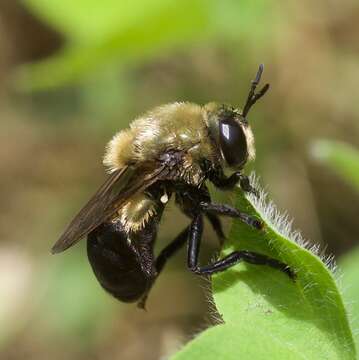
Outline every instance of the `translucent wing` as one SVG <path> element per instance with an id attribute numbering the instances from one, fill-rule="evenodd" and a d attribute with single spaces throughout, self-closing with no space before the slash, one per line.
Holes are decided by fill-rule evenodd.
<path id="1" fill-rule="evenodd" d="M 143 190 L 160 178 L 165 167 L 163 166 L 151 171 L 137 168 L 133 166 L 128 166 L 112 173 L 89 201 L 79 212 L 71 222 L 52 248 L 52 253 L 60 253 L 73 245 L 109 218 L 135 193 Z"/>

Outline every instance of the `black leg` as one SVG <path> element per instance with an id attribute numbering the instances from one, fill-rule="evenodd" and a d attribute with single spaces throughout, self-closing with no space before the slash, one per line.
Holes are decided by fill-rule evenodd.
<path id="1" fill-rule="evenodd" d="M 218 188 L 224 190 L 230 190 L 234 188 L 239 181 L 241 176 L 240 172 L 236 172 L 231 175 L 232 176 L 226 177 L 223 172 L 218 170 L 215 174 L 210 177 L 211 182 Z"/>
<path id="2" fill-rule="evenodd" d="M 259 194 L 258 190 L 251 186 L 249 179 L 247 176 L 240 174 L 239 181 L 240 186 L 243 191 L 246 192 L 250 193 L 256 196 L 257 197 L 259 197 Z"/>
<path id="3" fill-rule="evenodd" d="M 244 250 L 242 251 L 237 251 L 233 252 L 224 258 L 206 266 L 200 267 L 196 269 L 195 273 L 202 275 L 210 275 L 219 272 L 223 271 L 233 266 L 239 262 L 242 261 L 252 264 L 259 265 L 266 265 L 279 270 L 283 272 L 287 275 L 292 279 L 295 279 L 295 274 L 289 266 L 275 259 L 269 257 L 265 255 L 254 252 Z"/>
<path id="4" fill-rule="evenodd" d="M 200 247 L 201 240 L 203 232 L 203 219 L 202 214 L 198 213 L 194 218 L 190 226 L 188 244 L 188 252 L 187 263 L 188 267 L 191 271 L 195 272 L 198 267 L 198 259 Z"/>
<path id="5" fill-rule="evenodd" d="M 259 230 L 263 228 L 263 223 L 259 220 L 255 218 L 228 205 L 222 204 L 218 204 L 202 202 L 199 205 L 201 210 L 207 213 L 212 213 L 231 217 L 239 219 L 245 223 Z"/>
<path id="6" fill-rule="evenodd" d="M 224 190 L 229 190 L 233 189 L 235 185 L 239 182 L 241 175 L 240 171 L 233 173 L 231 176 L 227 177 L 224 173 L 222 168 L 221 167 L 217 167 L 217 168 L 211 171 L 208 176 L 210 181 L 218 188 Z"/>
<path id="7" fill-rule="evenodd" d="M 182 231 L 174 240 L 161 251 L 157 258 L 155 263 L 155 267 L 157 272 L 157 277 L 159 274 L 163 269 L 165 265 L 169 258 L 171 258 L 186 242 L 188 238 L 189 231 L 189 227 L 188 227 Z"/>
<path id="8" fill-rule="evenodd" d="M 222 224 L 219 218 L 216 214 L 211 213 L 207 213 L 206 215 L 212 226 L 218 238 L 220 245 L 223 245 L 225 239 L 225 235 L 223 231 Z"/>
<path id="9" fill-rule="evenodd" d="M 153 279 L 151 284 L 145 294 L 137 304 L 139 308 L 145 309 L 146 302 L 150 291 L 156 279 L 162 271 L 165 265 L 170 258 L 187 242 L 189 231 L 189 227 L 185 228 L 173 241 L 162 250 L 156 259 L 155 263 L 156 275 Z"/>
<path id="10" fill-rule="evenodd" d="M 248 177 L 239 171 L 234 173 L 228 177 L 225 176 L 222 169 L 218 169 L 210 175 L 210 180 L 214 185 L 220 189 L 225 190 L 230 190 L 234 188 L 238 183 L 243 191 L 251 193 L 257 196 L 259 195 L 257 190 L 250 185 L 250 182 Z"/>
<path id="11" fill-rule="evenodd" d="M 295 273 L 285 264 L 277 260 L 264 255 L 248 251 L 237 251 L 233 252 L 224 258 L 206 266 L 201 267 L 198 263 L 198 260 L 203 229 L 203 222 L 202 215 L 198 214 L 193 220 L 190 226 L 188 249 L 188 268 L 193 272 L 200 275 L 210 275 L 214 273 L 223 271 L 241 261 L 244 261 L 251 264 L 266 265 L 280 270 L 287 274 L 290 278 L 295 278 Z"/>

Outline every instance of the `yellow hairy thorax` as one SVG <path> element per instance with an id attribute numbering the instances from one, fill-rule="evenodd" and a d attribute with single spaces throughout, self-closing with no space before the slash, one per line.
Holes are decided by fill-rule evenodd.
<path id="1" fill-rule="evenodd" d="M 183 172 L 187 178 L 191 178 L 191 172 L 194 172 L 195 179 L 191 182 L 198 183 L 200 179 L 197 168 L 191 169 L 198 158 L 211 158 L 213 153 L 213 147 L 208 138 L 208 129 L 205 120 L 205 109 L 199 105 L 188 103 L 173 103 L 158 107 L 131 122 L 130 129 L 119 131 L 108 144 L 103 162 L 110 172 L 122 168 L 130 163 L 138 163 L 157 160 L 163 152 L 170 150 L 175 150 L 182 151 L 186 156 L 184 160 L 184 164 L 185 168 Z"/>

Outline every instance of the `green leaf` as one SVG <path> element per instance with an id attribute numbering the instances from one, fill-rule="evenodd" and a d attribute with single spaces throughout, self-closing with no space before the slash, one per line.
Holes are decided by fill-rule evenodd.
<path id="1" fill-rule="evenodd" d="M 357 189 L 359 190 L 359 151 L 354 148 L 351 145 L 336 141 L 324 140 L 318 140 L 312 145 L 311 152 L 314 158 L 330 167 L 333 171 L 344 179 Z"/>
<path id="2" fill-rule="evenodd" d="M 52 257 L 50 266 L 46 267 L 46 271 L 39 285 L 46 284 L 45 288 L 39 292 L 43 294 L 38 307 L 39 317 L 45 319 L 50 329 L 54 330 L 57 334 L 77 341 L 79 345 L 86 346 L 96 338 L 98 330 L 111 324 L 116 303 L 101 287 L 96 280 L 88 262 L 82 251 L 77 250 L 70 253 Z"/>
<path id="3" fill-rule="evenodd" d="M 64 0 L 60 1 L 46 0 L 22 0 L 28 9 L 45 22 L 49 24 L 59 32 L 63 34 L 73 43 L 81 43 L 98 42 L 112 35 L 126 30 L 136 24 L 139 26 L 144 25 L 149 18 L 156 16 L 173 3 L 171 0 L 148 0 L 132 1 L 104 0 L 100 1 L 96 0 Z"/>
<path id="4" fill-rule="evenodd" d="M 357 349 L 359 346 L 359 331 L 358 333 L 359 325 L 359 280 L 359 246 L 357 248 L 346 255 L 340 259 L 339 264 L 342 276 L 341 275 L 341 279 L 343 290 L 343 294 L 344 300 L 348 307 L 351 320 L 351 325 L 354 330 L 354 336 Z"/>
<path id="5" fill-rule="evenodd" d="M 213 360 L 221 359 L 228 360 L 241 360 L 270 359 L 297 360 L 309 359 L 306 355 L 298 351 L 295 347 L 276 337 L 265 329 L 257 328 L 240 321 L 238 324 L 232 324 L 218 325 L 209 329 L 197 337 L 190 345 L 186 347 L 179 353 L 173 357 L 173 360 L 192 359 L 200 359 Z M 317 358 L 322 360 L 322 357 Z"/>
<path id="6" fill-rule="evenodd" d="M 266 254 L 287 264 L 298 273 L 296 281 L 291 280 L 286 274 L 266 266 L 250 265 L 241 263 L 228 270 L 213 277 L 212 281 L 215 305 L 225 324 L 209 330 L 188 344 L 174 359 L 215 359 L 216 351 L 223 351 L 222 359 L 264 359 L 355 359 L 355 347 L 343 302 L 332 273 L 317 256 L 296 242 L 304 243 L 299 234 L 292 232 L 287 218 L 279 215 L 273 204 L 266 205 L 264 193 L 258 201 L 252 195 L 248 201 L 241 191 L 237 191 L 235 205 L 247 213 L 261 218 L 266 225 L 263 231 L 255 230 L 238 221 L 234 221 L 222 256 L 234 250 L 244 249 Z"/>
<path id="7" fill-rule="evenodd" d="M 107 0 L 100 2 L 84 0 L 78 2 L 66 0 L 60 3 L 48 0 L 26 0 L 28 7 L 60 31 L 67 35 L 69 41 L 61 52 L 50 58 L 39 62 L 20 67 L 15 77 L 16 85 L 23 90 L 39 90 L 67 84 L 90 75 L 99 65 L 116 66 L 131 62 L 141 61 L 170 47 L 182 45 L 206 33 L 208 29 L 209 15 L 204 0 L 185 0 L 180 3 L 169 0 L 145 0 L 130 2 Z"/>
<path id="8" fill-rule="evenodd" d="M 65 47 L 51 57 L 36 63 L 24 65 L 15 73 L 15 84 L 17 88 L 24 91 L 43 90 L 86 80 L 94 75 L 94 71 L 105 68 L 117 69 L 127 64 L 135 64 L 145 61 L 149 58 L 180 47 L 186 50 L 200 39 L 217 41 L 223 46 L 223 39 L 231 39 L 229 46 L 233 47 L 233 40 L 237 41 L 242 38 L 251 38 L 251 47 L 264 43 L 257 38 L 262 38 L 266 44 L 274 28 L 272 24 L 278 22 L 282 18 L 278 7 L 273 6 L 273 0 L 259 0 L 255 2 L 247 0 L 239 2 L 235 0 L 212 1 L 198 0 L 184 0 L 180 2 L 172 0 L 146 0 L 132 1 L 104 0 L 100 2 L 95 0 L 62 1 L 44 0 L 23 0 L 24 5 L 36 16 L 56 30 L 65 37 Z M 231 52 L 240 51 L 242 57 L 242 50 L 234 48 Z"/>

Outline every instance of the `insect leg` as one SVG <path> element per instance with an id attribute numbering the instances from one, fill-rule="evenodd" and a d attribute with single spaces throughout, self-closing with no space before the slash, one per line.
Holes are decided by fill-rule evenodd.
<path id="1" fill-rule="evenodd" d="M 212 175 L 210 179 L 214 184 L 217 187 L 223 190 L 230 190 L 234 188 L 238 183 L 243 191 L 251 193 L 258 197 L 258 191 L 254 188 L 251 185 L 248 177 L 240 172 L 236 172 L 227 178 L 221 170 L 217 170 L 215 174 Z"/>
<path id="2" fill-rule="evenodd" d="M 194 272 L 201 275 L 211 275 L 215 273 L 221 272 L 233 266 L 241 261 L 251 264 L 260 265 L 265 265 L 279 270 L 283 272 L 292 279 L 295 279 L 296 276 L 294 271 L 287 265 L 275 259 L 269 257 L 265 255 L 254 252 L 244 250 L 242 251 L 235 251 L 230 254 L 222 259 L 215 262 L 206 266 L 201 267 L 197 267 Z"/>
<path id="3" fill-rule="evenodd" d="M 168 245 L 161 251 L 157 258 L 155 263 L 155 267 L 157 272 L 157 276 L 160 274 L 169 258 L 173 256 L 186 242 L 188 237 L 189 231 L 189 227 L 187 227 Z"/>
<path id="4" fill-rule="evenodd" d="M 259 230 L 263 228 L 263 223 L 259 220 L 239 210 L 228 205 L 222 204 L 218 204 L 202 202 L 199 205 L 201 210 L 207 213 L 212 213 L 220 215 L 229 216 L 229 217 L 238 218 L 245 223 Z"/>
<path id="5" fill-rule="evenodd" d="M 187 265 L 190 270 L 196 273 L 199 268 L 198 264 L 198 260 L 200 248 L 201 240 L 203 232 L 203 218 L 201 213 L 198 213 L 194 218 L 191 223 L 189 233 L 187 261 Z"/>
<path id="6" fill-rule="evenodd" d="M 242 261 L 252 264 L 261 265 L 266 265 L 279 270 L 283 272 L 293 279 L 295 278 L 295 273 L 286 264 L 262 254 L 257 253 L 244 250 L 242 251 L 235 251 L 222 259 L 205 266 L 199 266 L 198 261 L 202 234 L 203 232 L 203 219 L 201 214 L 198 214 L 193 220 L 190 227 L 188 250 L 188 261 L 187 259 L 188 268 L 193 272 L 200 275 L 211 275 L 211 274 L 223 271 L 233 266 L 239 262 Z"/>
<path id="7" fill-rule="evenodd" d="M 146 302 L 150 291 L 156 279 L 162 271 L 169 258 L 171 258 L 186 242 L 188 238 L 189 231 L 189 227 L 187 227 L 168 245 L 161 251 L 157 258 L 155 262 L 156 275 L 153 279 L 148 289 L 137 305 L 140 308 L 145 309 Z"/>
<path id="8" fill-rule="evenodd" d="M 239 175 L 239 184 L 241 188 L 244 192 L 246 192 L 250 193 L 254 195 L 258 198 L 259 197 L 259 193 L 258 190 L 251 186 L 249 179 L 246 175 L 240 174 Z M 234 175 L 233 173 L 232 177 Z"/>

